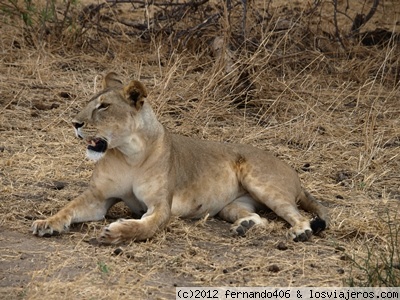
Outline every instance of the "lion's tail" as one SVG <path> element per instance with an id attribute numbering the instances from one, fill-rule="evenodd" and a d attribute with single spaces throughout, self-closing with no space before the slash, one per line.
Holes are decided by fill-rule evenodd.
<path id="1" fill-rule="evenodd" d="M 316 214 L 316 217 L 311 220 L 310 224 L 312 230 L 314 234 L 320 232 L 329 227 L 330 218 L 329 215 L 328 208 L 323 205 L 316 200 L 309 192 L 304 191 L 299 199 L 299 204 L 302 209 L 311 213 Z"/>

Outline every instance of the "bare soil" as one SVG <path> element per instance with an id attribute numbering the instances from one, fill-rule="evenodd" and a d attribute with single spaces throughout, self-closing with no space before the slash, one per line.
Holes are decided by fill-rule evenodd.
<path id="1" fill-rule="evenodd" d="M 0 70 L 0 299 L 174 299 L 176 286 L 348 286 L 350 277 L 366 281 L 365 273 L 354 266 L 353 259 L 361 264 L 369 257 L 378 264 L 380 256 L 388 257 L 391 252 L 391 228 L 399 225 L 400 193 L 400 52 L 398 42 L 369 46 L 352 43 L 345 51 L 327 38 L 324 48 L 307 48 L 310 37 L 305 37 L 302 30 L 292 27 L 265 34 L 265 44 L 248 54 L 233 47 L 233 62 L 240 67 L 230 74 L 224 73 L 223 62 L 213 55 L 208 42 L 199 39 L 198 47 L 174 50 L 167 41 L 150 43 L 131 37 L 124 40 L 87 33 L 88 40 L 79 47 L 51 42 L 33 46 L 25 40 L 23 30 L 1 22 Z M 52 215 L 86 188 L 94 165 L 85 159 L 85 145 L 75 138 L 70 121 L 96 90 L 103 73 L 116 70 L 125 79 L 141 79 L 150 89 L 149 98 L 162 123 L 172 132 L 219 141 L 247 143 L 273 152 L 297 170 L 305 187 L 331 209 L 332 222 L 329 229 L 309 242 L 297 243 L 285 238 L 289 226 L 270 211 L 263 214 L 271 223 L 270 229 L 253 229 L 243 238 L 230 236 L 228 223 L 218 219 L 194 220 L 172 219 L 169 227 L 147 242 L 125 244 L 118 247 L 97 245 L 94 240 L 103 226 L 121 217 L 130 217 L 130 211 L 121 203 L 112 209 L 103 221 L 74 225 L 69 233 L 49 238 L 37 238 L 29 231 L 33 220 Z M 384 28 L 398 32 L 399 14 L 393 1 L 385 1 L 385 5 L 369 23 L 370 29 Z M 240 90 L 241 96 L 234 98 L 232 88 L 248 80 L 252 83 L 250 90 Z M 288 16 L 288 6 L 277 5 L 273 18 Z M 241 70 L 246 70 L 247 79 L 243 79 Z M 123 25 L 113 24 L 116 31 Z"/>

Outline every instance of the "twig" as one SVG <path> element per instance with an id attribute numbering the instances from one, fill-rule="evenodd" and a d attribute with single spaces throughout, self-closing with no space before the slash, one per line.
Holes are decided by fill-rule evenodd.
<path id="1" fill-rule="evenodd" d="M 106 0 L 107 3 L 119 4 L 120 3 L 131 3 L 147 5 L 152 5 L 161 7 L 164 6 L 189 6 L 193 5 L 196 7 L 200 6 L 208 2 L 210 1 L 208 0 L 203 0 L 200 2 L 196 2 L 196 0 L 193 1 L 189 3 L 181 2 L 183 3 L 178 3 L 172 2 L 168 3 L 162 2 L 162 3 L 150 1 L 132 0 Z"/>
<path id="2" fill-rule="evenodd" d="M 314 4 L 305 12 L 305 15 L 310 15 L 314 13 L 318 8 L 322 2 L 322 0 L 316 0 L 312 3 Z"/>
<path id="3" fill-rule="evenodd" d="M 189 34 L 187 33 L 197 32 L 201 29 L 207 26 L 213 21 L 214 21 L 218 20 L 221 16 L 221 14 L 220 13 L 216 13 L 209 17 L 201 23 L 195 26 L 188 29 L 184 30 L 177 34 L 176 39 L 178 39 L 184 35 Z"/>
<path id="4" fill-rule="evenodd" d="M 245 42 L 246 40 L 246 31 L 247 15 L 247 0 L 241 0 L 243 7 L 243 13 L 242 24 L 243 38 Z"/>
<path id="5" fill-rule="evenodd" d="M 337 17 L 337 11 L 338 13 L 337 6 L 337 0 L 333 0 L 334 10 L 334 19 L 335 33 L 336 37 L 343 48 L 344 49 L 346 49 L 342 40 L 338 26 Z"/>
<path id="6" fill-rule="evenodd" d="M 370 10 L 366 16 L 363 15 L 365 14 L 357 14 L 354 20 L 351 28 L 350 35 L 355 34 L 353 33 L 358 33 L 360 28 L 368 22 L 374 15 L 376 11 L 379 4 L 380 0 L 374 0 L 373 3 L 373 4 Z"/>
<path id="7" fill-rule="evenodd" d="M 64 11 L 63 17 L 60 28 L 59 29 L 59 33 L 57 33 L 61 35 L 61 33 L 64 28 L 66 21 L 68 17 L 68 12 L 69 14 L 71 4 L 71 0 L 68 0 L 67 3 L 66 7 Z"/>

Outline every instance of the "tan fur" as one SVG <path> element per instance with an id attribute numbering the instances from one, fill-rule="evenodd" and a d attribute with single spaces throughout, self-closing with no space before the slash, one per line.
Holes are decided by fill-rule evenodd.
<path id="1" fill-rule="evenodd" d="M 71 223 L 99 220 L 103 218 L 110 207 L 120 200 L 124 201 L 134 213 L 143 216 L 139 219 L 122 219 L 107 226 L 100 235 L 99 242 L 113 244 L 131 240 L 144 240 L 153 236 L 157 230 L 164 228 L 172 215 L 188 218 L 201 218 L 208 214 L 212 216 L 218 215 L 223 219 L 232 223 L 232 232 L 242 235 L 253 225 L 262 226 L 267 224 L 267 220 L 256 214 L 259 209 L 267 206 L 291 225 L 291 236 L 296 240 L 307 240 L 311 235 L 310 222 L 299 213 L 296 203 L 306 210 L 316 214 L 327 225 L 329 219 L 326 208 L 317 202 L 302 188 L 296 172 L 286 164 L 269 153 L 247 145 L 220 143 L 189 138 L 169 133 L 159 122 L 149 104 L 145 99 L 147 92 L 143 84 L 137 81 L 132 81 L 124 87 L 114 72 L 105 77 L 104 90 L 92 98 L 86 107 L 73 120 L 77 135 L 94 146 L 100 137 L 109 144 L 104 154 L 94 151 L 88 151 L 88 156 L 98 160 L 88 189 L 53 216 L 45 220 L 38 220 L 33 223 L 33 233 L 42 236 L 66 231 Z"/>

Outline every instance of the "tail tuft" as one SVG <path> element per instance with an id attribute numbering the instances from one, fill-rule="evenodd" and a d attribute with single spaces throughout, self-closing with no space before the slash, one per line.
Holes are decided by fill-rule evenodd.
<path id="1" fill-rule="evenodd" d="M 312 219 L 310 223 L 313 234 L 317 234 L 325 229 L 326 229 L 327 226 L 326 221 L 318 217 L 316 217 Z"/>

